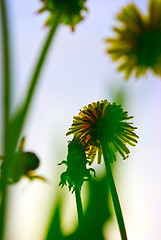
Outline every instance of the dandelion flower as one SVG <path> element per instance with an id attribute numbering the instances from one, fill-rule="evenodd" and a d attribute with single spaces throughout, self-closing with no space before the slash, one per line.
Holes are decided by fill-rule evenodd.
<path id="1" fill-rule="evenodd" d="M 64 24 L 68 25 L 74 30 L 76 24 L 83 20 L 84 18 L 84 14 L 87 10 L 87 9 L 84 4 L 85 4 L 86 0 L 41 0 L 42 4 L 43 3 L 42 7 L 39 11 L 39 13 L 46 11 L 50 12 L 49 13 L 49 16 L 46 22 L 46 25 L 52 25 L 52 24 L 55 19 L 56 14 L 60 14 L 60 23 L 64 23 Z"/>
<path id="2" fill-rule="evenodd" d="M 79 115 L 74 117 L 73 123 L 71 127 L 67 133 L 67 135 L 74 134 L 82 142 L 87 146 L 88 150 L 89 158 L 91 154 L 91 160 L 93 161 L 96 152 L 98 151 L 98 163 L 100 163 L 100 159 L 102 151 L 101 146 L 102 139 L 106 144 L 111 162 L 115 161 L 115 154 L 117 150 L 125 160 L 130 151 L 126 145 L 127 144 L 134 146 L 137 142 L 136 138 L 139 137 L 133 132 L 136 128 L 132 126 L 132 122 L 126 122 L 134 117 L 128 115 L 127 111 L 123 111 L 122 107 L 114 103 L 110 104 L 107 100 L 103 100 L 100 102 L 94 102 L 88 105 L 88 107 L 84 107 L 84 109 L 80 111 Z"/>
<path id="3" fill-rule="evenodd" d="M 113 162 L 115 159 L 115 154 L 117 150 L 124 159 L 130 151 L 126 145 L 127 144 L 134 146 L 137 142 L 138 136 L 134 133 L 135 127 L 133 127 L 131 122 L 127 122 L 134 117 L 128 115 L 127 111 L 123 111 L 122 107 L 120 105 L 116 105 L 116 103 L 110 103 L 106 100 L 102 100 L 101 102 L 94 102 L 90 104 L 82 110 L 80 111 L 79 115 L 74 117 L 73 123 L 71 127 L 67 133 L 67 135 L 74 134 L 74 137 L 84 144 L 88 153 L 95 153 L 98 149 L 99 154 L 103 154 L 107 175 L 109 182 L 110 189 L 115 211 L 119 227 L 122 240 L 127 240 L 127 236 L 124 221 L 120 204 L 112 172 L 110 162 Z"/>
<path id="4" fill-rule="evenodd" d="M 132 73 L 135 73 L 136 78 L 146 74 L 148 69 L 151 69 L 153 73 L 157 75 L 161 75 L 161 0 L 150 0 L 149 11 L 147 15 L 142 15 L 134 4 L 127 5 L 117 17 L 118 21 L 122 24 L 118 27 L 113 27 L 117 37 L 105 39 L 109 45 L 107 52 L 111 55 L 114 62 L 120 60 L 120 65 L 118 70 L 124 72 L 126 78 L 129 78 Z"/>

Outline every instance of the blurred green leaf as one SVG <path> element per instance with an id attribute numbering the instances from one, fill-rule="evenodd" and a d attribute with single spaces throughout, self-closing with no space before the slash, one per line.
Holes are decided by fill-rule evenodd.
<path id="1" fill-rule="evenodd" d="M 64 239 L 63 235 L 62 234 L 60 224 L 61 220 L 61 216 L 60 211 L 61 213 L 61 207 L 62 203 L 61 200 L 57 200 L 55 205 L 53 217 L 50 225 L 49 230 L 47 235 L 46 240 L 60 240 Z"/>
<path id="2" fill-rule="evenodd" d="M 87 240 L 91 239 L 98 240 L 104 240 L 102 229 L 104 224 L 110 217 L 110 213 L 109 206 L 108 202 L 109 190 L 107 179 L 107 177 L 104 177 L 100 180 L 96 179 L 98 180 L 92 178 L 89 182 L 89 199 L 87 207 L 85 211 L 84 218 L 84 223 L 83 223 L 81 228 L 77 228 L 73 233 L 67 236 L 63 236 L 61 232 L 60 221 L 61 223 L 61 217 L 60 213 L 61 203 L 56 204 L 55 210 L 53 216 L 49 230 L 46 240 L 51 240 L 55 239 L 60 240 Z"/>

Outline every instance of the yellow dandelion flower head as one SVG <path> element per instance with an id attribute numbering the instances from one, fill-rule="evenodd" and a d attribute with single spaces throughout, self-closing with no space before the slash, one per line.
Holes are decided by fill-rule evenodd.
<path id="1" fill-rule="evenodd" d="M 74 30 L 76 24 L 83 20 L 84 18 L 84 14 L 87 10 L 87 9 L 84 4 L 85 4 L 86 0 L 41 0 L 41 1 L 43 4 L 42 8 L 39 11 L 39 13 L 46 11 L 49 11 L 50 13 L 48 18 L 46 22 L 46 25 L 51 25 L 55 18 L 55 16 L 58 12 L 61 15 L 60 22 L 65 24 L 71 26 L 72 30 Z"/>
<path id="2" fill-rule="evenodd" d="M 107 100 L 103 100 L 100 102 L 94 102 L 83 108 L 80 112 L 78 116 L 74 116 L 73 123 L 66 135 L 74 134 L 76 138 L 80 139 L 80 142 L 83 142 L 87 147 L 87 152 L 90 158 L 90 154 L 92 162 L 97 151 L 98 151 L 98 158 L 100 163 L 101 149 L 101 141 L 105 141 L 109 152 L 111 162 L 115 161 L 115 153 L 118 151 L 124 159 L 129 154 L 129 150 L 126 145 L 126 143 L 133 146 L 137 143 L 138 136 L 133 132 L 137 127 L 133 127 L 131 122 L 126 122 L 134 117 L 128 115 L 127 111 L 123 111 L 122 106 L 115 103 L 110 104 Z"/>
<path id="3" fill-rule="evenodd" d="M 155 75 L 161 75 L 161 13 L 161 0 L 150 0 L 149 11 L 147 16 L 142 15 L 134 4 L 127 5 L 122 11 L 122 12 L 118 14 L 117 18 L 122 24 L 118 27 L 113 28 L 116 34 L 115 38 L 105 39 L 109 46 L 107 51 L 111 56 L 114 62 L 120 60 L 120 65 L 118 70 L 125 72 L 125 77 L 129 78 L 132 73 L 135 72 L 135 76 L 139 77 L 145 74 L 149 68 L 152 70 Z"/>

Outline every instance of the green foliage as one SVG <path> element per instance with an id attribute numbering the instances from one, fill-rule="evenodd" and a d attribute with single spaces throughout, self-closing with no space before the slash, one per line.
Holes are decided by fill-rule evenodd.
<path id="1" fill-rule="evenodd" d="M 58 202 L 55 207 L 52 220 L 49 229 L 46 239 L 47 240 L 86 240 L 92 239 L 99 240 L 104 240 L 103 234 L 102 232 L 103 226 L 105 223 L 110 217 L 110 213 L 108 201 L 108 196 L 109 192 L 108 187 L 108 181 L 106 177 L 104 177 L 100 180 L 91 178 L 89 182 L 89 199 L 87 207 L 84 214 L 83 224 L 79 229 L 79 227 L 71 234 L 67 236 L 64 236 L 63 232 L 60 225 L 61 221 L 61 201 L 58 201 Z"/>
<path id="2" fill-rule="evenodd" d="M 64 240 L 64 237 L 61 230 L 61 210 L 62 200 L 58 199 L 58 201 L 57 199 L 54 207 L 54 210 L 51 222 L 50 221 L 50 226 L 47 233 L 46 240 Z"/>

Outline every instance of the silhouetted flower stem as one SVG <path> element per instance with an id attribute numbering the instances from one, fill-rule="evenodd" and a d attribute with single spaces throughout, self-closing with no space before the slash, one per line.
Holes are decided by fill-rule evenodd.
<path id="1" fill-rule="evenodd" d="M 106 142 L 102 139 L 100 142 L 102 149 L 105 165 L 106 167 L 107 175 L 109 182 L 110 189 L 113 203 L 117 220 L 119 227 L 122 240 L 127 240 L 127 238 L 125 226 L 122 212 L 120 203 L 115 184 L 113 177 L 113 176 L 110 164 L 109 154 Z"/>
<path id="2" fill-rule="evenodd" d="M 81 188 L 84 182 L 90 180 L 91 176 L 91 172 L 93 172 L 95 177 L 95 170 L 92 168 L 86 168 L 89 163 L 85 151 L 86 150 L 84 146 L 78 141 L 80 140 L 76 138 L 72 138 L 74 139 L 68 143 L 68 148 L 67 161 L 64 160 L 60 163 L 57 165 L 61 165 L 63 164 L 67 166 L 66 171 L 61 174 L 59 186 L 63 187 L 64 185 L 68 186 L 69 191 L 75 192 L 76 203 L 78 216 L 79 226 L 81 226 L 83 219 L 83 210 L 81 198 L 80 192 L 81 194 Z"/>
<path id="3" fill-rule="evenodd" d="M 46 41 L 44 45 L 41 53 L 36 66 L 33 76 L 31 79 L 31 82 L 26 99 L 25 106 L 24 104 L 23 118 L 24 118 L 30 105 L 30 103 L 32 99 L 35 89 L 37 85 L 40 73 L 48 51 L 53 38 L 57 29 L 57 28 L 59 25 L 60 14 L 59 13 L 56 17 L 52 27 L 51 28 L 47 37 Z"/>
<path id="4" fill-rule="evenodd" d="M 8 149 L 8 142 L 9 138 L 8 127 L 9 118 L 10 110 L 10 64 L 10 58 L 8 28 L 8 24 L 7 13 L 6 4 L 4 0 L 0 0 L 0 8 L 2 24 L 2 41 L 3 45 L 2 49 L 3 55 L 3 60 L 4 64 L 3 67 L 4 71 L 3 80 L 3 94 L 4 98 L 3 103 L 3 115 L 4 125 L 3 142 L 4 152 L 7 157 L 9 152 Z M 1 180 L 0 194 L 1 198 L 0 215 L 0 239 L 3 240 L 4 234 L 5 219 L 6 213 L 5 215 L 6 210 L 7 194 L 7 189 L 6 185 L 7 179 L 7 168 L 5 172 L 5 173 Z M 7 163 L 9 162 L 8 156 L 6 159 Z"/>
<path id="5" fill-rule="evenodd" d="M 81 226 L 83 221 L 83 210 L 81 198 L 80 194 L 80 190 L 78 186 L 76 184 L 75 187 L 75 193 L 76 203 L 78 216 L 79 226 Z"/>
<path id="6" fill-rule="evenodd" d="M 15 140 L 11 148 L 15 150 L 22 128 L 32 100 L 33 96 L 35 92 L 36 86 L 37 86 L 40 74 L 50 46 L 58 26 L 59 26 L 60 15 L 61 14 L 57 15 L 50 30 L 44 45 L 43 47 L 34 72 L 32 77 L 31 80 L 27 95 L 26 96 L 24 104 L 19 109 L 11 122 L 10 127 L 12 129 L 16 129 L 12 135 L 14 135 Z"/>

